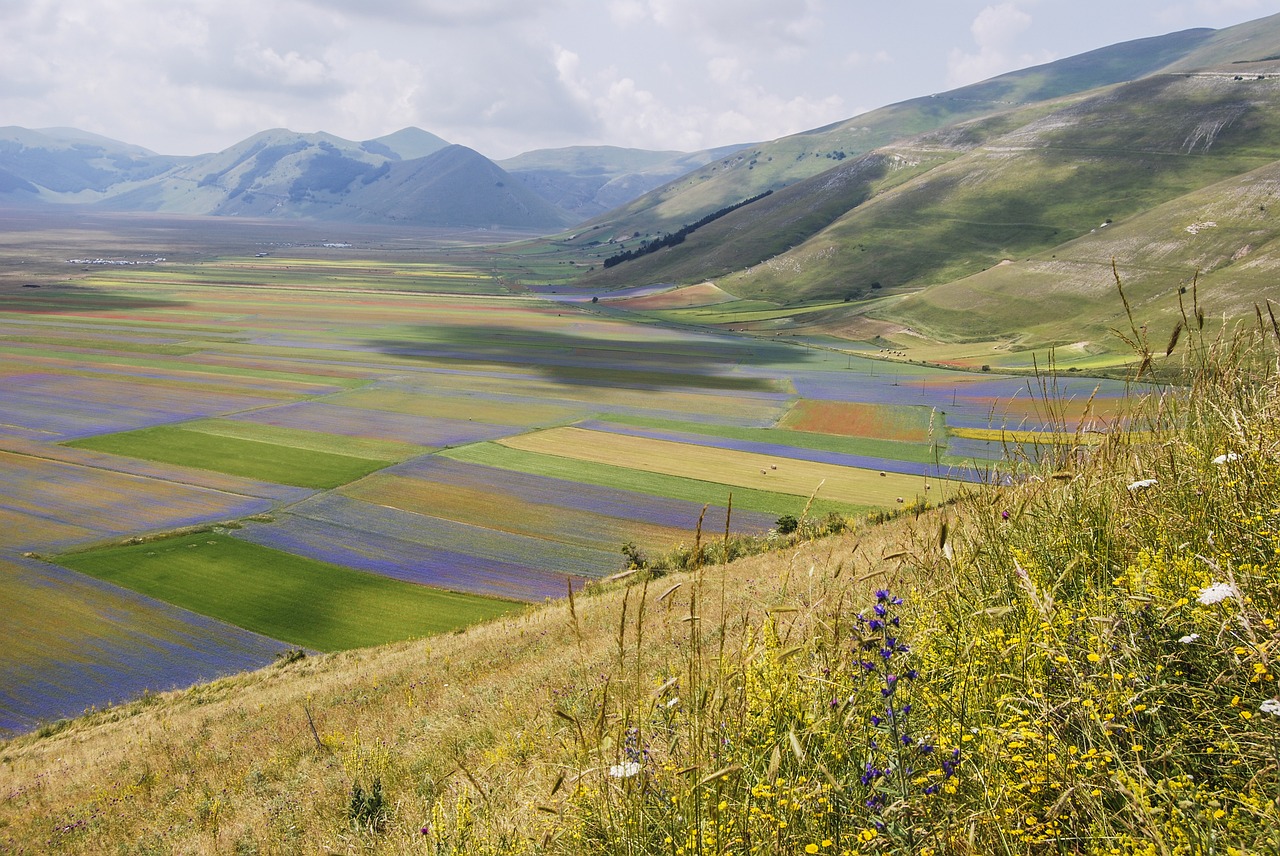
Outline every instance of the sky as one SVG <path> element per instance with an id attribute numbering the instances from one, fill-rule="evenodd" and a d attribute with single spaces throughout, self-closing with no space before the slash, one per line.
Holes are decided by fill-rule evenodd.
<path id="1" fill-rule="evenodd" d="M 951 88 L 1119 42 L 1195 27 L 1219 28 L 1280 12 L 1278 0 L 762 0 L 0 0 L 0 126 L 74 127 L 174 156 L 219 151 L 262 130 L 279 127 L 364 141 L 413 125 L 497 159 L 536 149 L 580 144 L 683 151 L 765 141 L 845 119 L 886 104 Z"/>

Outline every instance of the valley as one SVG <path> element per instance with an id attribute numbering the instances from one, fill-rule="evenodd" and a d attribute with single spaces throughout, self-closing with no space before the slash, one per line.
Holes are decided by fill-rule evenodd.
<path id="1" fill-rule="evenodd" d="M 720 331 L 678 316 L 679 291 L 590 302 L 571 288 L 560 261 L 525 253 L 519 243 L 475 243 L 475 234 L 332 230 L 304 224 L 96 215 L 88 222 L 34 214 L 4 239 L 7 278 L 0 308 L 0 453 L 4 462 L 2 583 L 17 639 L 0 659 L 0 727 L 15 730 L 136 695 L 263 664 L 290 648 L 333 650 L 440 632 L 543 601 L 625 569 L 622 545 L 656 556 L 705 532 L 765 535 L 783 515 L 815 520 L 942 503 L 989 474 L 1004 451 L 999 441 L 952 436 L 951 429 L 1043 423 L 1027 379 L 866 359 L 861 352 Z M 164 262 L 125 266 L 68 264 L 78 257 L 128 260 L 141 254 Z M 1099 416 L 1123 385 L 1103 383 L 1094 408 Z M 1099 382 L 1081 380 L 1071 394 L 1088 399 Z M 693 301 L 721 299 L 704 288 Z"/>

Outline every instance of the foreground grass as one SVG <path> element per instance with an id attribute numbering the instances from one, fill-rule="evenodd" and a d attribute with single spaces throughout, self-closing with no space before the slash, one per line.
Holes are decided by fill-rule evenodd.
<path id="1" fill-rule="evenodd" d="M 168 539 L 67 555 L 55 559 L 60 565 L 273 638 L 319 651 L 343 650 L 454 630 L 522 608 L 513 602 L 429 588 L 289 554 L 210 531 Z"/>
<path id="2" fill-rule="evenodd" d="M 106 712 L 0 748 L 0 848 L 18 852 L 538 853 L 701 854 L 1260 854 L 1280 851 L 1280 710 L 1273 657 L 1280 643 L 1280 376 L 1271 342 L 1254 337 L 1193 346 L 1189 392 L 1136 402 L 1131 428 L 1086 451 L 1065 434 L 1052 455 L 1009 486 L 978 490 L 946 508 L 736 562 L 657 579 L 635 574 L 613 589 L 432 640 L 302 661 Z"/>

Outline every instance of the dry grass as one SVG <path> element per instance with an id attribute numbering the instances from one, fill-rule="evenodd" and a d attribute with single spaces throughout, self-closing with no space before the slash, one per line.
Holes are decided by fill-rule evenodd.
<path id="1" fill-rule="evenodd" d="M 23 736 L 0 747 L 0 851 L 17 853 L 422 852 L 424 832 L 438 799 L 453 806 L 459 793 L 480 804 L 504 807 L 495 825 L 526 841 L 557 833 L 559 819 L 537 807 L 558 802 L 549 795 L 572 753 L 574 726 L 555 711 L 592 722 L 591 701 L 617 663 L 619 615 L 629 597 L 632 623 L 639 608 L 635 591 L 619 589 L 575 599 L 573 617 L 567 602 L 451 635 L 375 649 L 309 658 L 89 715 L 48 736 Z M 735 638 L 746 624 L 785 604 L 802 603 L 850 554 L 860 537 L 848 534 L 704 572 L 699 610 L 705 628 L 725 626 Z M 637 692 L 648 692 L 672 649 L 688 637 L 689 600 L 699 588 L 687 573 L 650 585 L 643 613 L 645 649 Z M 392 812 L 382 833 L 354 830 L 346 821 L 352 784 L 381 778 Z M 860 556 L 892 552 L 912 531 L 898 524 L 861 537 Z"/>

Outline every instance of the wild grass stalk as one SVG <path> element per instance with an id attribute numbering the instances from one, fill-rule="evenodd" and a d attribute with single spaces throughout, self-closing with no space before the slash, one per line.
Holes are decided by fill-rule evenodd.
<path id="1" fill-rule="evenodd" d="M 1274 660 L 1280 645 L 1280 507 L 1273 498 L 1280 478 L 1280 413 L 1276 366 L 1280 328 L 1259 310 L 1257 327 L 1205 341 L 1200 325 L 1181 323 L 1164 359 L 1184 345 L 1185 386 L 1135 389 L 1128 410 L 1108 426 L 1104 442 L 1086 442 L 1061 409 L 1044 414 L 1056 430 L 1052 448 L 1023 456 L 1021 477 L 936 512 L 932 539 L 917 524 L 909 542 L 870 561 L 862 577 L 840 581 L 840 571 L 859 556 L 830 554 L 811 587 L 789 587 L 737 629 L 720 610 L 719 655 L 713 663 L 701 658 L 695 573 L 677 710 L 655 705 L 619 718 L 658 717 L 648 731 L 657 740 L 627 794 L 639 814 L 629 829 L 663 829 L 661 840 L 604 825 L 591 793 L 580 793 L 566 811 L 569 822 L 590 826 L 592 845 L 605 851 L 683 854 L 780 852 L 925 854 L 1016 853 L 1166 854 L 1274 852 L 1280 844 L 1276 757 L 1280 723 Z M 1133 329 L 1140 376 L 1156 368 L 1143 330 Z M 1052 403 L 1057 390 L 1046 376 L 1041 398 Z"/>

